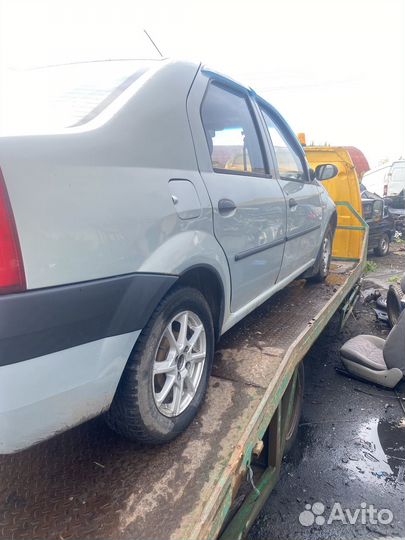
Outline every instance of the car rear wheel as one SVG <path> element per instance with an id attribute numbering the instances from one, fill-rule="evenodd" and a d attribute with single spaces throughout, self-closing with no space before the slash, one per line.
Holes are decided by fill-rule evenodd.
<path id="1" fill-rule="evenodd" d="M 375 255 L 382 257 L 388 254 L 390 245 L 390 241 L 389 237 L 387 233 L 383 233 L 378 242 L 378 244 L 376 248 L 374 248 L 374 251 Z"/>
<path id="2" fill-rule="evenodd" d="M 212 316 L 208 305 L 204 297 L 198 290 L 188 287 L 179 287 L 169 294 L 161 303 L 140 335 L 120 382 L 110 410 L 107 414 L 107 422 L 113 430 L 130 439 L 152 444 L 160 444 L 170 441 L 186 429 L 195 416 L 203 400 L 207 388 L 214 351 L 214 334 Z"/>
<path id="3" fill-rule="evenodd" d="M 319 282 L 324 281 L 327 276 L 329 272 L 331 260 L 332 253 L 333 233 L 331 226 L 328 226 L 322 241 L 317 257 L 316 261 L 313 267 L 308 270 L 303 276 L 314 282 Z"/>

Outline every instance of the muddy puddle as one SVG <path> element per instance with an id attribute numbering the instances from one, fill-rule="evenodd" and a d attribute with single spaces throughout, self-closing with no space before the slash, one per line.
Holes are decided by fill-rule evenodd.
<path id="1" fill-rule="evenodd" d="M 347 468 L 356 473 L 364 474 L 368 480 L 376 480 L 390 482 L 401 485 L 404 485 L 405 455 L 405 419 L 403 418 L 395 422 L 391 422 L 384 419 L 373 418 L 368 421 L 360 425 L 359 434 L 354 438 L 350 453 L 344 460 Z"/>

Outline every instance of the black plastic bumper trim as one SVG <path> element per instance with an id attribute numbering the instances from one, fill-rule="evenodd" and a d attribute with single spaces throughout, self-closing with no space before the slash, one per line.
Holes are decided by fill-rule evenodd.
<path id="1" fill-rule="evenodd" d="M 169 289 L 177 281 L 177 276 L 160 274 L 147 274 L 135 273 L 114 277 L 91 281 L 0 296 L 0 366 L 8 365 L 80 345 L 93 341 L 142 329 L 150 317 L 157 305 Z"/>

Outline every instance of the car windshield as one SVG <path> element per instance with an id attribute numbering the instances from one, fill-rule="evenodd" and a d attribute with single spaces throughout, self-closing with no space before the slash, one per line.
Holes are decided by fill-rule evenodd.
<path id="1" fill-rule="evenodd" d="M 153 61 L 139 60 L 125 60 L 121 61 L 103 61 L 72 64 L 20 71 L 9 71 L 0 91 L 0 135 L 9 135 L 29 133 L 57 131 L 66 128 L 82 125 L 94 118 L 122 93 L 125 89 L 147 71 Z"/>

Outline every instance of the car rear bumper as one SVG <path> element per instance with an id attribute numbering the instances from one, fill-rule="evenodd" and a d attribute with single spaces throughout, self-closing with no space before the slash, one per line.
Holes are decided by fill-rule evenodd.
<path id="1" fill-rule="evenodd" d="M 155 308 L 171 286 L 176 282 L 178 276 L 159 274 L 134 274 L 115 277 L 0 296 L 0 366 L 16 363 L 101 339 L 131 332 L 143 328 Z"/>
<path id="2" fill-rule="evenodd" d="M 0 454 L 16 452 L 78 424 L 96 415 L 109 408 L 126 362 L 140 332 L 138 331 L 123 335 L 107 338 L 32 359 L 0 367 Z"/>
<path id="3" fill-rule="evenodd" d="M 9 295 L 0 297 L 0 453 L 8 453 L 20 450 L 90 418 L 107 409 L 110 405 L 123 370 L 139 334 L 157 305 L 176 280 L 177 276 L 157 274 L 132 274 L 112 278 Z"/>

